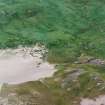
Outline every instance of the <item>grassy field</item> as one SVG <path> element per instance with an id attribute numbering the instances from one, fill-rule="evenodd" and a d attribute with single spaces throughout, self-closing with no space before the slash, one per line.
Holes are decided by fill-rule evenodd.
<path id="1" fill-rule="evenodd" d="M 0 0 L 0 48 L 15 47 L 19 45 L 32 45 L 37 42 L 47 45 L 45 46 L 49 49 L 48 60 L 51 62 L 70 62 L 76 60 L 77 57 L 84 53 L 88 55 L 91 55 L 98 58 L 105 58 L 105 27 L 104 22 L 105 24 L 105 8 L 104 1 L 102 0 L 55 0 L 57 1 L 51 0 L 7 0 L 9 1 L 4 0 Z"/>

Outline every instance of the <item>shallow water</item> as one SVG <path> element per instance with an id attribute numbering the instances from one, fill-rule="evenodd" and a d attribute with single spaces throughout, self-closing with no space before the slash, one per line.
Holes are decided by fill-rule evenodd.
<path id="1" fill-rule="evenodd" d="M 52 65 L 47 62 L 43 62 L 43 60 L 39 58 L 43 57 L 42 56 L 43 50 L 41 47 L 36 46 L 33 48 L 24 48 L 26 49 L 22 48 L 14 49 L 0 50 L 0 83 L 3 84 L 1 83 L 16 84 L 22 83 L 24 82 L 37 80 L 45 77 L 49 77 L 52 76 L 55 71 L 54 69 L 54 65 Z M 30 52 L 34 53 L 34 56 L 30 55 Z M 37 50 L 37 52 L 35 52 L 33 51 Z"/>

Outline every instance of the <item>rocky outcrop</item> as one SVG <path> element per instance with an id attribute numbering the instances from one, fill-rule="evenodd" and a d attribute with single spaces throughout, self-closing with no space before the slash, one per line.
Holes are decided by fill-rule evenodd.
<path id="1" fill-rule="evenodd" d="M 77 64 L 89 64 L 101 66 L 105 65 L 105 60 L 101 59 L 93 58 L 95 57 L 87 56 L 82 54 L 79 58 L 78 56 L 78 60 L 74 63 Z"/>
<path id="2" fill-rule="evenodd" d="M 91 60 L 88 62 L 90 64 L 97 65 L 101 66 L 99 65 L 105 65 L 105 60 L 99 59 L 95 59 Z"/>
<path id="3" fill-rule="evenodd" d="M 67 74 L 65 78 L 63 79 L 62 84 L 62 88 L 67 87 L 68 83 L 70 85 L 71 82 L 73 82 L 77 81 L 78 77 L 86 72 L 84 69 L 83 69 L 77 68 L 79 69 L 75 69 L 68 73 Z"/>

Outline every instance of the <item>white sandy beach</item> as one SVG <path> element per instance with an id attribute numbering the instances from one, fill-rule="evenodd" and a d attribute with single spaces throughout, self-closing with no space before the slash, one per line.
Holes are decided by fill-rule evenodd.
<path id="1" fill-rule="evenodd" d="M 54 69 L 54 65 L 52 65 L 47 62 L 43 62 L 43 60 L 39 58 L 43 57 L 42 56 L 41 54 L 43 53 L 43 49 L 40 47 L 36 46 L 33 48 L 22 48 L 14 49 L 0 50 L 0 83 L 16 84 L 24 82 L 37 80 L 45 77 L 49 77 L 52 76 L 55 71 Z M 34 51 L 36 50 L 39 52 L 34 53 L 34 56 L 30 55 L 30 52 Z"/>
<path id="2" fill-rule="evenodd" d="M 93 99 L 85 98 L 81 100 L 80 105 L 105 105 L 105 95 L 101 95 L 103 96 L 96 97 L 93 101 Z"/>

